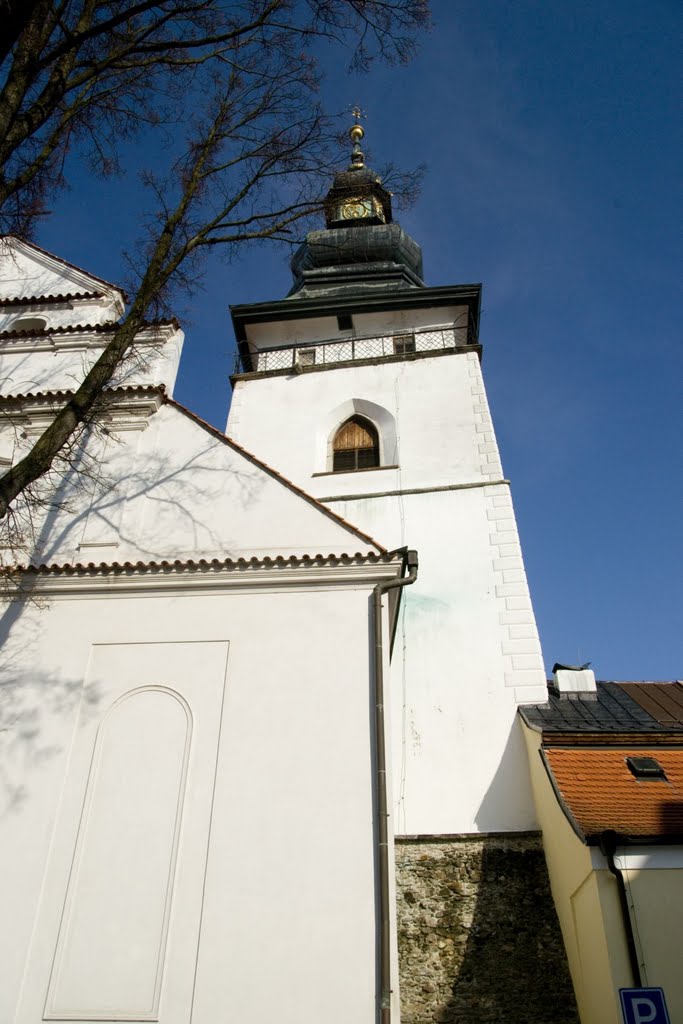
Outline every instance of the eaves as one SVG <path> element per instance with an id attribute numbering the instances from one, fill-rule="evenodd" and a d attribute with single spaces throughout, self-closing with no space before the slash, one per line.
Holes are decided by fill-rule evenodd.
<path id="1" fill-rule="evenodd" d="M 121 326 L 120 322 L 119 323 L 87 324 L 51 328 L 38 332 L 29 330 L 0 332 L 0 343 L 11 342 L 13 350 L 26 348 L 33 352 L 86 347 L 102 347 L 107 344 L 111 335 Z M 144 322 L 135 337 L 136 342 L 163 344 L 180 328 L 179 321 L 174 319 Z"/>
<path id="2" fill-rule="evenodd" d="M 481 295 L 481 284 L 470 284 L 409 289 L 395 292 L 383 292 L 367 294 L 360 292 L 343 296 L 324 296 L 306 299 L 291 298 L 270 302 L 234 305 L 230 309 L 237 339 L 244 340 L 246 336 L 245 328 L 248 324 L 337 315 L 341 313 L 357 314 L 381 311 L 394 311 L 462 304 L 470 307 L 473 321 L 471 342 L 477 342 Z"/>
<path id="3" fill-rule="evenodd" d="M 402 575 L 405 562 L 401 554 L 386 556 L 370 552 L 366 554 L 264 558 L 252 558 L 149 562 L 27 567 L 3 573 L 7 580 L 6 597 L 10 600 L 47 596 L 131 597 L 167 593 L 173 594 L 260 591 L 276 592 L 286 590 L 372 587 L 378 583 Z"/>

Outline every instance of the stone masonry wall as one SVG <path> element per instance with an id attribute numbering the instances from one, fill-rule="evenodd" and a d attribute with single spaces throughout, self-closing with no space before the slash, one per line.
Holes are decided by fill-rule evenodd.
<path id="1" fill-rule="evenodd" d="M 551 897 L 540 834 L 509 834 L 481 836 L 405 838 L 396 841 L 398 924 L 402 1024 L 579 1024 L 559 926 Z"/>

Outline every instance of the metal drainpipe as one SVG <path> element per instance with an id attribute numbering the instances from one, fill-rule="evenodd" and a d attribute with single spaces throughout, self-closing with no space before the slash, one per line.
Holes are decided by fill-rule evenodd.
<path id="1" fill-rule="evenodd" d="M 382 608 L 382 596 L 389 590 L 410 585 L 417 579 L 418 559 L 416 550 L 408 550 L 404 556 L 409 572 L 408 576 L 398 580 L 391 580 L 377 584 L 373 591 L 375 709 L 376 787 L 378 822 L 378 868 L 380 899 L 379 955 L 380 965 L 380 1024 L 391 1024 L 391 957 L 389 843 L 387 782 L 384 701 Z"/>
<path id="2" fill-rule="evenodd" d="M 614 859 L 617 843 L 617 834 L 609 829 L 601 834 L 599 840 L 599 848 L 607 860 L 609 872 L 616 878 L 618 890 L 620 906 L 625 933 L 634 987 L 638 988 L 642 987 L 642 980 L 629 909 L 625 884 L 621 870 L 616 865 Z"/>

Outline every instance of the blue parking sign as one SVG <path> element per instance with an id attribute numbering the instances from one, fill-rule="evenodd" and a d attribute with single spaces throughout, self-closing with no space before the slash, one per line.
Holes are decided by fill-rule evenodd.
<path id="1" fill-rule="evenodd" d="M 666 1005 L 663 989 L 659 988 L 622 989 L 619 990 L 625 1024 L 671 1024 Z"/>

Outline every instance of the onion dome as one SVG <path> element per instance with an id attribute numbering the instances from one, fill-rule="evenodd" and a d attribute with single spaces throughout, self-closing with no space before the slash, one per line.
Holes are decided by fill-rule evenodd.
<path id="1" fill-rule="evenodd" d="M 332 185 L 324 201 L 326 229 L 309 232 L 305 241 L 294 254 L 291 263 L 294 285 L 290 293 L 290 298 L 308 298 L 322 294 L 346 294 L 359 291 L 398 290 L 424 286 L 421 248 L 392 218 L 391 194 L 383 185 L 379 176 L 366 165 L 360 143 L 365 134 L 361 124 L 355 123 L 348 132 L 353 145 L 350 164 L 346 169 L 335 174 Z"/>

